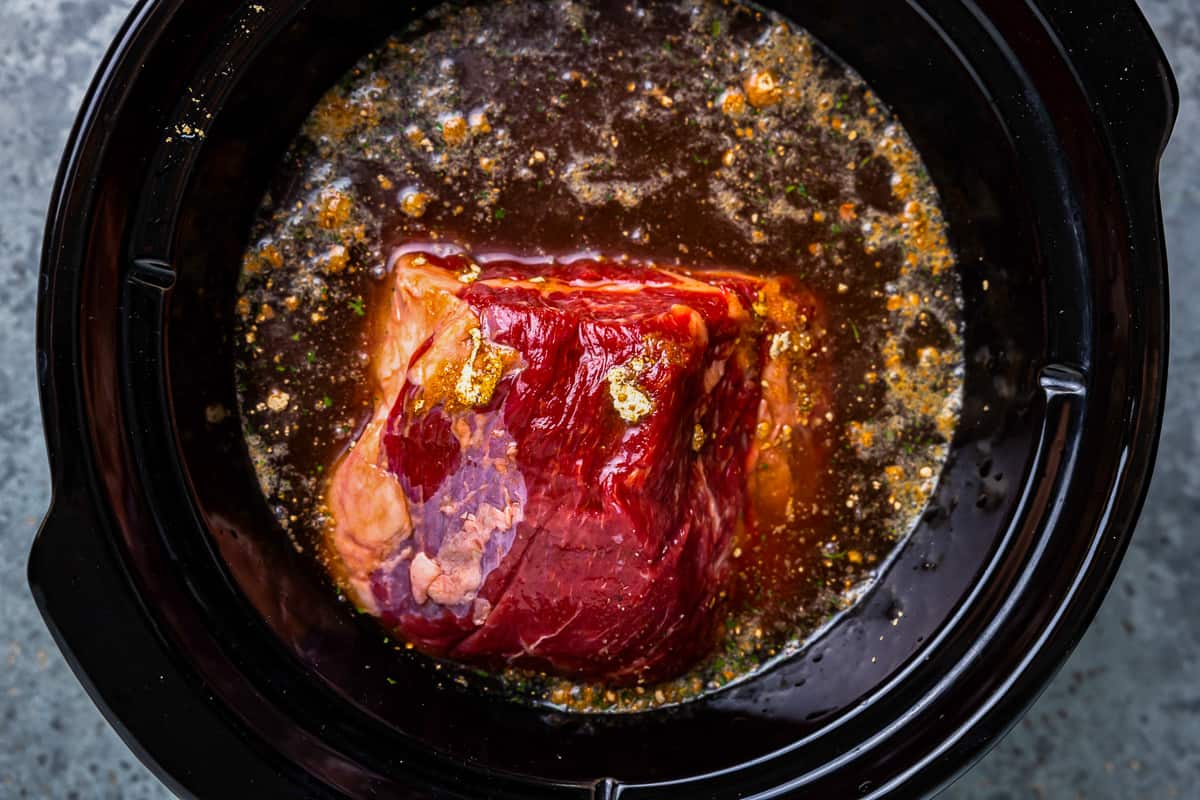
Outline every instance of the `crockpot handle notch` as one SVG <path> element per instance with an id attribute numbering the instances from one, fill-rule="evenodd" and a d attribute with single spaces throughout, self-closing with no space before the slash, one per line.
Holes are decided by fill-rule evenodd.
<path id="1" fill-rule="evenodd" d="M 114 562 L 86 490 L 57 493 L 33 543 L 28 564 L 28 580 L 39 611 L 68 663 L 104 716 L 130 748 L 177 794 L 191 796 L 173 777 L 172 767 L 161 763 L 138 742 L 150 730 L 173 724 L 169 719 L 156 722 L 150 717 L 173 705 L 183 694 L 175 685 L 176 673 L 164 660 L 165 654 L 146 629 L 134 622 L 141 618 L 137 603 L 122 572 Z M 114 649 L 130 654 L 130 658 L 113 661 Z"/>
<path id="2" fill-rule="evenodd" d="M 26 575 L 36 603 L 62 654 L 103 715 L 139 759 L 179 797 L 216 797 L 239 791 L 252 781 L 263 797 L 329 797 L 307 775 L 265 754 L 223 710 L 213 693 L 198 686 L 198 677 L 178 663 L 178 655 L 146 605 L 155 599 L 142 593 L 129 568 L 118 535 L 110 529 L 114 519 L 105 513 L 84 470 L 83 444 L 71 439 L 82 431 L 70 430 L 64 441 L 50 441 L 50 447 L 72 457 L 52 459 L 54 497 L 30 550 Z M 174 271 L 164 262 L 138 259 L 128 271 L 126 285 L 137 288 L 141 300 L 160 299 L 174 281 Z M 132 313 L 146 313 L 145 321 L 158 331 L 162 315 L 149 314 L 150 303 L 140 302 Z M 194 758 L 198 746 L 223 767 L 213 771 Z M 130 514 L 128 508 L 113 515 Z"/>
<path id="3" fill-rule="evenodd" d="M 28 578 L 35 601 L 60 650 L 100 711 L 134 753 L 180 798 L 219 796 L 240 784 L 239 775 L 256 775 L 260 790 L 269 785 L 264 796 L 302 796 L 313 788 L 282 772 L 264 768 L 261 756 L 243 739 L 229 735 L 225 722 L 211 703 L 211 696 L 189 684 L 146 615 L 123 568 L 119 565 L 81 475 L 66 492 L 67 481 L 56 483 L 56 496 L 32 546 L 28 566 Z M 213 771 L 194 758 L 196 742 L 216 743 L 222 770 Z"/>

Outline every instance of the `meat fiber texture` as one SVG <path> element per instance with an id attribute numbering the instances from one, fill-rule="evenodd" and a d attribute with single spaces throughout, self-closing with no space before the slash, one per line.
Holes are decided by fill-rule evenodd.
<path id="1" fill-rule="evenodd" d="M 823 311 L 815 295 L 783 279 L 765 279 L 728 271 L 686 271 L 597 256 L 560 259 L 439 255 L 411 249 L 393 258 L 391 302 L 376 313 L 372 333 L 373 415 L 353 446 L 334 465 L 327 490 L 327 549 L 342 584 L 358 605 L 426 653 L 496 668 L 511 665 L 618 684 L 667 678 L 683 671 L 713 647 L 722 595 L 729 585 L 736 542 L 752 530 L 776 530 L 809 508 L 823 471 L 823 452 L 813 428 L 826 407 L 820 376 Z"/>

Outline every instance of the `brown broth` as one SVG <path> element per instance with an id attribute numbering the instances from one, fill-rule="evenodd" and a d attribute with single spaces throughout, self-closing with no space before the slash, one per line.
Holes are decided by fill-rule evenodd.
<path id="1" fill-rule="evenodd" d="M 759 534 L 788 537 L 790 558 L 762 563 L 753 540 L 738 551 L 741 604 L 730 604 L 722 650 L 677 681 L 623 690 L 513 672 L 507 684 L 526 697 L 576 709 L 629 710 L 682 700 L 741 679 L 804 645 L 823 624 L 856 601 L 921 514 L 942 468 L 961 405 L 961 293 L 936 192 L 908 136 L 861 79 L 804 32 L 763 11 L 705 0 L 677 3 L 503 1 L 439 8 L 364 58 L 319 104 L 289 151 L 261 211 L 245 260 L 238 303 L 239 395 L 247 437 L 264 492 L 296 548 L 318 552 L 324 474 L 368 415 L 366 321 L 387 275 L 389 255 L 404 242 L 445 242 L 480 251 L 550 254 L 585 251 L 620 253 L 686 268 L 712 266 L 795 276 L 827 299 L 835 364 L 834 409 L 826 424 L 834 455 L 818 515 L 800 525 Z"/>

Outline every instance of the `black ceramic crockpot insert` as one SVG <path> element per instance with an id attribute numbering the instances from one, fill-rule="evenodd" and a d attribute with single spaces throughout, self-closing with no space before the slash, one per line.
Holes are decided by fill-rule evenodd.
<path id="1" fill-rule="evenodd" d="M 236 419 L 206 424 L 205 406 L 236 408 L 230 335 L 235 282 L 254 210 L 282 153 L 319 95 L 351 64 L 414 13 L 407 2 L 339 0 L 265 2 L 162 0 L 138 5 L 105 62 L 74 131 L 52 205 L 39 298 L 39 373 L 55 487 L 54 504 L 30 556 L 30 579 L 41 608 L 80 678 L 131 746 L 178 792 L 201 797 L 674 798 L 913 796 L 934 791 L 982 753 L 1033 698 L 1078 639 L 1112 579 L 1145 491 L 1157 437 L 1166 364 L 1165 271 L 1156 185 L 1158 157 L 1175 113 L 1175 90 L 1163 57 L 1131 0 L 1103 0 L 1069 11 L 1017 0 L 772 3 L 858 70 L 911 132 L 941 193 L 962 267 L 966 301 L 966 402 L 950 460 L 933 503 L 870 595 L 807 650 L 755 679 L 684 706 L 630 715 L 582 716 L 517 705 L 461 689 L 419 655 L 395 653 L 370 621 L 347 612 L 309 558 L 292 550 L 260 495 Z M 179 135 L 185 121 L 205 134 Z"/>

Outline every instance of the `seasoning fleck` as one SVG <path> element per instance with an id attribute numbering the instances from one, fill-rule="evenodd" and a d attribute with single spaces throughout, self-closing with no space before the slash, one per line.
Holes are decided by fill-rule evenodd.
<path id="1" fill-rule="evenodd" d="M 405 190 L 400 199 L 401 210 L 407 215 L 414 218 L 422 217 L 426 212 L 430 200 L 429 195 L 424 192 L 415 189 Z"/>
<path id="2" fill-rule="evenodd" d="M 751 105 L 757 109 L 763 109 L 779 103 L 782 97 L 782 89 L 776 76 L 769 70 L 754 71 L 744 82 L 745 94 Z"/>
<path id="3" fill-rule="evenodd" d="M 635 424 L 655 409 L 652 401 L 636 381 L 648 366 L 644 358 L 639 356 L 622 365 L 611 368 L 606 375 L 613 406 L 622 419 L 631 424 Z"/>
<path id="4" fill-rule="evenodd" d="M 266 403 L 268 408 L 276 412 L 281 412 L 287 408 L 290 400 L 290 395 L 286 392 L 277 389 L 273 389 L 268 396 Z"/>

